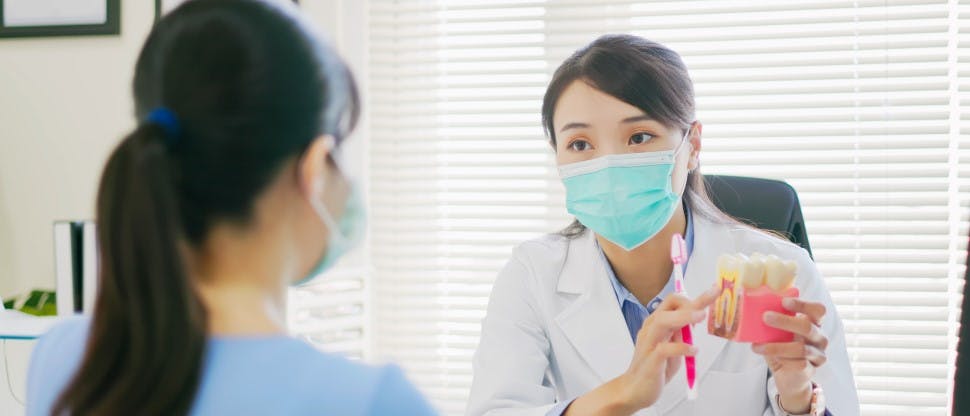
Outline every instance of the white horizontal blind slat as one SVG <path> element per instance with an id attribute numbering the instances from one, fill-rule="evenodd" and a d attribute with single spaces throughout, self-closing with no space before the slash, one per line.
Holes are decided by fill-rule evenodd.
<path id="1" fill-rule="evenodd" d="M 864 414 L 942 414 L 948 403 L 948 367 L 958 302 L 970 204 L 970 77 L 970 8 L 943 0 L 749 2 L 740 0 L 718 1 L 443 0 L 418 2 L 375 0 L 370 3 L 370 172 L 378 354 L 399 360 L 441 409 L 450 414 L 462 414 L 471 377 L 470 362 L 492 282 L 515 244 L 569 223 L 553 158 L 538 123 L 542 95 L 551 73 L 568 54 L 603 33 L 631 32 L 666 44 L 683 55 L 695 84 L 699 119 L 705 123 L 703 171 L 787 180 L 799 191 L 815 256 L 844 322 Z"/>
<path id="2" fill-rule="evenodd" d="M 368 269 L 359 265 L 364 263 L 359 249 L 340 261 L 333 269 L 301 286 L 289 289 L 287 307 L 287 323 L 290 333 L 316 346 L 323 351 L 337 353 L 352 359 L 365 359 L 367 336 L 365 308 L 365 285 Z"/>

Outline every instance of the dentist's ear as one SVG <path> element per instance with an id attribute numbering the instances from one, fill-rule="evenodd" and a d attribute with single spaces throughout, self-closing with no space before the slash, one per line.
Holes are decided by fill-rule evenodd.
<path id="1" fill-rule="evenodd" d="M 688 161 L 688 171 L 694 171 L 700 166 L 699 155 L 701 148 L 702 124 L 700 121 L 695 121 L 693 125 L 688 139 L 691 146 L 691 150 L 690 157 Z"/>
<path id="2" fill-rule="evenodd" d="M 327 182 L 331 173 L 327 166 L 327 158 L 335 142 L 334 138 L 329 135 L 322 135 L 313 140 L 301 157 L 296 166 L 299 186 L 301 194 L 312 204 L 322 200 L 322 196 Z"/>

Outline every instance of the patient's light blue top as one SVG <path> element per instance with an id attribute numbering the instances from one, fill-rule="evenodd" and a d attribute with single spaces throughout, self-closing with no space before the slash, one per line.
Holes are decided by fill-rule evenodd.
<path id="1" fill-rule="evenodd" d="M 390 414 L 431 415 L 436 413 L 395 366 L 372 367 L 357 363 L 336 355 L 320 352 L 304 342 L 285 336 L 261 336 L 257 337 L 217 337 L 209 340 L 205 356 L 203 377 L 191 413 L 195 415 L 384 415 Z M 52 405 L 76 370 L 82 356 L 89 326 L 89 318 L 75 318 L 57 325 L 39 341 L 33 353 L 28 378 L 27 415 L 49 415 Z M 178 348 L 178 340 L 171 340 L 172 348 Z"/>

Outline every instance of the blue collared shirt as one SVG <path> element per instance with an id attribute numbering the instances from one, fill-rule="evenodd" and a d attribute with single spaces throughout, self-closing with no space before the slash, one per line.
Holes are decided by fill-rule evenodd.
<path id="1" fill-rule="evenodd" d="M 604 263 L 618 302 L 632 339 L 635 343 L 638 333 L 645 319 L 657 309 L 665 297 L 669 295 L 675 291 L 675 278 L 673 272 L 662 290 L 645 306 L 618 280 L 604 253 L 597 243 L 597 247 Z M 685 239 L 688 255 L 688 261 L 693 248 L 693 225 L 690 210 L 685 208 L 687 221 Z M 687 262 L 682 266 L 686 272 Z"/>

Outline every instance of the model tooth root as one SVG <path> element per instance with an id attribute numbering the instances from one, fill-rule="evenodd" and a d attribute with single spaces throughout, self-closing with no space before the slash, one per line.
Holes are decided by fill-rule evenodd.
<path id="1" fill-rule="evenodd" d="M 728 325 L 733 315 L 729 315 L 737 281 L 738 271 L 738 258 L 730 254 L 724 254 L 719 256 L 717 261 L 718 277 L 718 284 L 722 292 L 716 300 L 714 306 L 714 324 L 715 328 L 721 328 Z"/>

